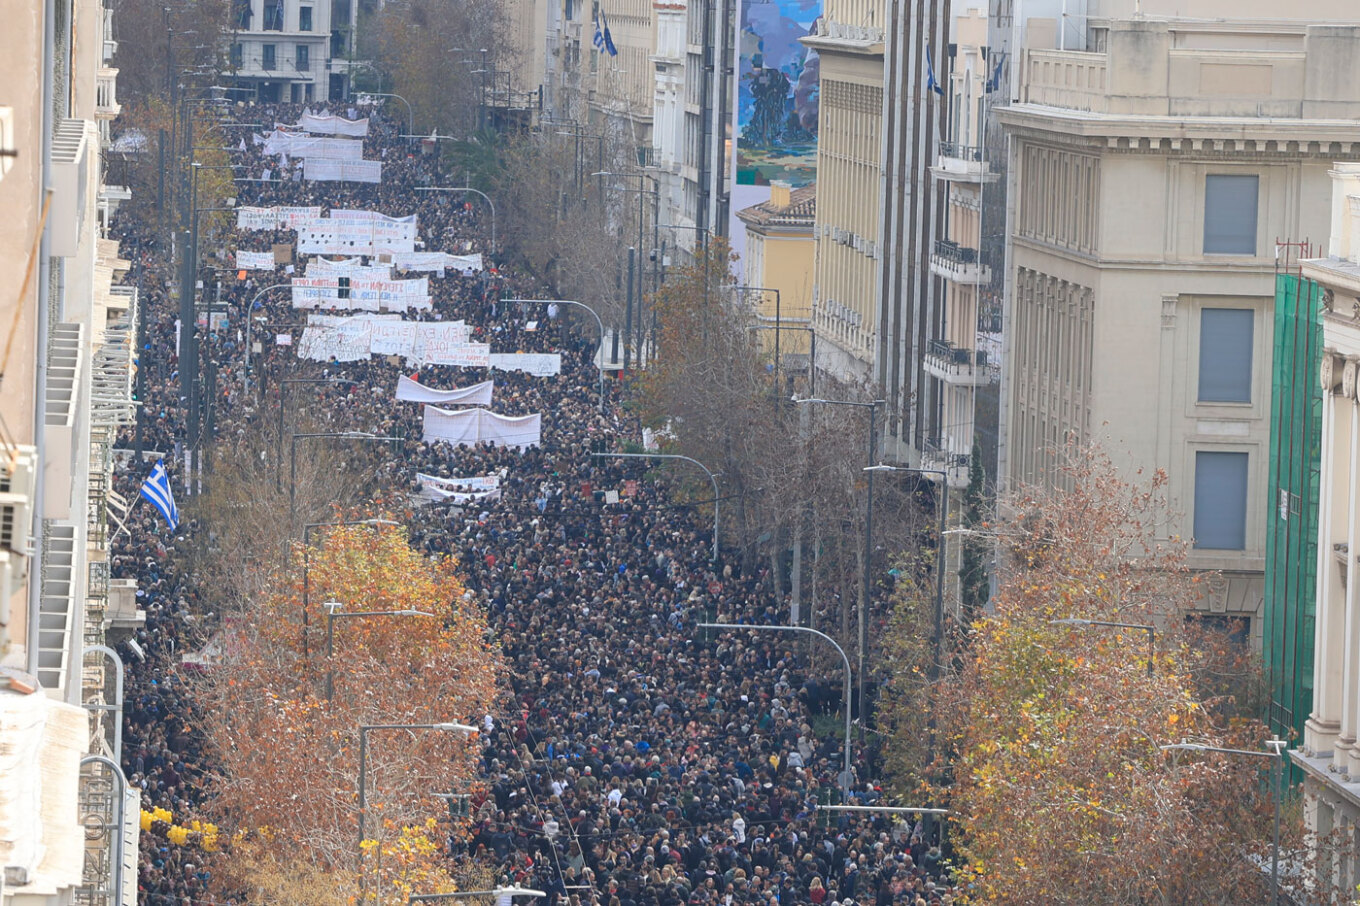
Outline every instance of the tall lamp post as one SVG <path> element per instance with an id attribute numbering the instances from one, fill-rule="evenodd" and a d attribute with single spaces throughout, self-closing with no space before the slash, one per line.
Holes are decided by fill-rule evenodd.
<path id="1" fill-rule="evenodd" d="M 775 334 L 774 360 L 775 364 L 775 385 L 777 393 L 780 385 L 780 330 L 782 317 L 781 294 L 780 289 L 776 288 L 733 284 L 727 288 L 735 291 L 765 293 L 774 293 L 776 306 L 774 330 Z M 759 317 L 759 305 L 757 305 L 757 317 Z"/>
<path id="2" fill-rule="evenodd" d="M 714 511 L 713 544 L 712 562 L 716 563 L 719 555 L 719 494 L 716 475 L 709 468 L 699 461 L 687 456 L 676 454 L 646 453 L 639 454 L 633 453 L 593 453 L 591 457 L 598 458 L 654 459 L 671 460 L 682 460 L 697 466 L 707 474 L 712 484 L 714 495 L 713 499 Z"/>
<path id="3" fill-rule="evenodd" d="M 295 384 L 358 384 L 358 381 L 345 378 L 295 378 L 279 380 L 279 400 L 276 439 L 276 488 L 282 492 L 282 439 L 284 435 L 284 418 L 285 404 L 288 386 Z"/>
<path id="4" fill-rule="evenodd" d="M 868 711 L 865 696 L 865 663 L 868 640 L 867 631 L 867 611 L 870 604 L 872 584 L 871 580 L 873 503 L 873 467 L 876 456 L 877 426 L 876 416 L 878 406 L 883 405 L 885 400 L 875 400 L 864 402 L 815 398 L 801 398 L 794 396 L 791 400 L 796 404 L 811 404 L 836 405 L 867 409 L 869 414 L 867 470 L 864 540 L 864 555 L 862 577 L 862 601 L 858 611 L 858 652 L 857 656 L 858 674 L 859 707 L 862 731 L 867 725 Z"/>
<path id="5" fill-rule="evenodd" d="M 843 768 L 840 781 L 843 796 L 848 799 L 852 776 L 851 771 L 851 694 L 851 664 L 845 651 L 833 638 L 817 630 L 800 626 L 732 624 L 728 623 L 698 623 L 697 628 L 710 629 L 803 633 L 816 636 L 831 644 L 839 653 L 843 661 L 844 673 L 843 693 L 845 714 Z"/>
<path id="6" fill-rule="evenodd" d="M 605 334 L 602 322 L 598 314 L 594 309 L 582 302 L 570 300 L 554 299 L 539 299 L 507 298 L 499 300 L 504 303 L 516 303 L 569 305 L 582 308 L 596 320 L 599 331 L 599 343 L 597 354 L 599 358 L 598 381 L 599 411 L 604 412 L 604 361 L 603 354 Z"/>
<path id="7" fill-rule="evenodd" d="M 476 727 L 454 722 L 420 724 L 378 724 L 360 725 L 359 731 L 358 816 L 358 839 L 361 861 L 365 836 L 367 800 L 366 769 L 367 745 L 367 734 L 374 731 L 401 730 L 411 731 L 420 730 L 431 730 L 462 733 L 474 739 L 479 731 Z M 361 891 L 361 905 L 366 898 L 366 893 Z M 361 881 L 364 874 L 361 868 Z"/>
<path id="8" fill-rule="evenodd" d="M 243 373 L 243 389 L 248 392 L 250 388 L 250 378 L 252 363 L 253 335 L 252 331 L 254 307 L 261 298 L 269 292 L 281 289 L 291 289 L 291 283 L 282 283 L 263 287 L 247 304 L 245 313 L 246 323 L 246 336 L 245 367 Z"/>
<path id="9" fill-rule="evenodd" d="M 602 170 L 590 174 L 594 177 L 607 177 L 624 179 L 640 178 L 638 189 L 629 188 L 624 191 L 638 191 L 638 245 L 639 264 L 636 279 L 636 294 L 638 309 L 637 322 L 640 326 L 643 322 L 642 312 L 644 268 L 642 254 L 644 247 L 643 237 L 644 217 L 643 209 L 644 195 L 651 194 L 653 203 L 653 239 L 652 254 L 657 257 L 659 246 L 659 212 L 660 184 L 657 178 L 647 173 L 624 173 Z M 659 287 L 660 258 L 654 258 L 653 292 Z M 627 359 L 628 350 L 633 343 L 634 338 L 629 331 L 624 354 Z M 641 182 L 644 178 L 652 183 L 652 189 L 644 189 Z M 632 299 L 633 283 L 630 275 L 630 287 L 629 298 Z M 632 308 L 630 304 L 628 311 L 630 315 Z"/>
<path id="10" fill-rule="evenodd" d="M 325 696 L 329 703 L 333 697 L 333 686 L 334 620 L 338 618 L 365 618 L 385 616 L 418 616 L 437 618 L 435 614 L 411 608 L 382 611 L 344 611 L 342 602 L 330 601 L 323 605 L 327 610 L 326 631 L 326 650 L 327 668 L 325 684 Z"/>
<path id="11" fill-rule="evenodd" d="M 491 216 L 491 254 L 495 256 L 497 249 L 496 212 L 494 203 L 488 195 L 480 190 L 466 186 L 453 187 L 419 186 L 415 191 L 426 192 L 464 192 L 476 194 L 485 200 L 490 210 Z"/>
<path id="12" fill-rule="evenodd" d="M 360 94 L 370 97 L 375 97 L 394 98 L 403 102 L 408 110 L 408 133 L 414 134 L 414 127 L 413 112 L 410 102 L 399 94 L 382 92 L 371 92 L 365 91 Z"/>
<path id="13" fill-rule="evenodd" d="M 1087 627 L 1091 626 L 1133 629 L 1148 632 L 1148 653 L 1147 672 L 1148 676 L 1152 676 L 1154 672 L 1155 644 L 1156 627 L 1150 624 L 1144 624 L 1095 620 L 1079 618 L 1051 619 L 1049 625 L 1061 625 L 1077 627 Z"/>
<path id="14" fill-rule="evenodd" d="M 393 436 L 377 435 L 366 432 L 350 431 L 348 432 L 317 432 L 299 433 L 291 435 L 289 500 L 290 504 L 290 531 L 296 520 L 296 463 L 297 441 L 302 440 L 329 438 L 347 440 L 393 443 L 401 442 L 402 438 Z"/>
<path id="15" fill-rule="evenodd" d="M 1268 758 L 1273 760 L 1274 807 L 1271 878 L 1273 906 L 1280 906 L 1279 867 L 1282 768 L 1285 755 L 1286 742 L 1278 738 L 1272 738 L 1264 743 L 1271 750 L 1267 752 L 1218 747 L 1195 743 L 1186 742 L 1158 746 L 1161 751 L 1181 751 L 1233 755 L 1241 757 Z"/>

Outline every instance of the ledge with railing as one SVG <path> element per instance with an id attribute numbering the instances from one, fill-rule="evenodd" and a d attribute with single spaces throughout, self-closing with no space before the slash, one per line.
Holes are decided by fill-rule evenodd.
<path id="1" fill-rule="evenodd" d="M 954 142 L 941 140 L 939 144 L 939 156 L 974 163 L 981 163 L 983 159 L 983 150 L 981 146 L 969 146 Z"/>

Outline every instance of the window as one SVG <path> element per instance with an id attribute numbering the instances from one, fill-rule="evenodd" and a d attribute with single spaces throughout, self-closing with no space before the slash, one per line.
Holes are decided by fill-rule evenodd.
<path id="1" fill-rule="evenodd" d="M 1204 233 L 1204 254 L 1256 255 L 1256 244 L 1259 177 L 1254 175 L 1207 175 L 1205 183 Z"/>
<path id="2" fill-rule="evenodd" d="M 243 61 L 243 50 L 242 45 L 238 43 L 233 43 L 230 49 L 230 67 L 233 69 L 241 69 Z"/>
<path id="3" fill-rule="evenodd" d="M 298 30 L 302 32 L 311 32 L 313 29 L 313 8 L 309 6 L 301 6 L 299 9 L 299 21 Z"/>
<path id="4" fill-rule="evenodd" d="M 276 45 L 272 44 L 264 44 L 262 47 L 262 61 L 261 65 L 264 70 L 274 70 L 276 63 Z"/>
<path id="5" fill-rule="evenodd" d="M 1198 398 L 1200 402 L 1251 403 L 1254 313 L 1251 309 L 1206 308 L 1201 311 L 1199 354 L 1199 375 Z"/>
<path id="6" fill-rule="evenodd" d="M 282 31 L 284 27 L 284 6 L 280 3 L 268 3 L 264 6 L 263 27 L 264 30 Z"/>
<path id="7" fill-rule="evenodd" d="M 296 69 L 300 71 L 306 71 L 310 69 L 309 46 L 305 44 L 297 44 L 295 50 L 295 61 Z"/>
<path id="8" fill-rule="evenodd" d="M 237 12 L 237 26 L 239 30 L 249 30 L 251 27 L 252 11 L 251 3 L 247 0 L 242 0 L 238 3 Z"/>
<path id="9" fill-rule="evenodd" d="M 1248 476 L 1248 453 L 1198 451 L 1196 455 L 1194 499 L 1194 546 L 1198 549 L 1227 550 L 1245 550 L 1246 509 Z"/>

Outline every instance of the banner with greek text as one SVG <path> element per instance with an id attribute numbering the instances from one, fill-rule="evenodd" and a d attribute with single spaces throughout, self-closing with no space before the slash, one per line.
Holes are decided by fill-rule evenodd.
<path id="1" fill-rule="evenodd" d="M 556 353 L 517 353 L 513 354 L 491 354 L 489 364 L 492 369 L 506 371 L 518 371 L 537 376 L 548 376 L 560 374 L 561 368 L 561 355 Z"/>
<path id="2" fill-rule="evenodd" d="M 246 270 L 265 270 L 272 271 L 275 267 L 275 259 L 272 251 L 260 252 L 237 250 L 235 260 L 237 269 Z"/>
<path id="3" fill-rule="evenodd" d="M 304 113 L 296 127 L 310 133 L 326 135 L 343 135 L 355 137 L 362 137 L 368 134 L 369 122 L 368 118 L 353 120 L 348 120 L 338 116 L 330 115 L 316 115 Z"/>
<path id="4" fill-rule="evenodd" d="M 381 182 L 382 162 L 375 160 L 338 160 L 326 158 L 306 157 L 303 161 L 303 178 L 310 181 L 336 181 L 377 184 Z"/>

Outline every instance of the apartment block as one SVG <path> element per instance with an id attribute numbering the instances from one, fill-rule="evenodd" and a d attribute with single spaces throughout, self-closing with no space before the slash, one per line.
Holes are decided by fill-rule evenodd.
<path id="1" fill-rule="evenodd" d="M 105 185 L 101 142 L 117 101 L 111 11 L 96 0 L 38 3 L 0 39 L 0 103 L 6 107 L 3 176 L 0 180 L 0 259 L 14 277 L 0 303 L 6 350 L 0 394 L 0 756 L 7 766 L 0 774 L 0 904 L 135 904 L 139 795 L 122 778 L 110 714 L 96 708 L 113 701 L 116 660 L 101 648 L 123 592 L 108 580 L 109 513 L 120 505 L 110 486 L 114 432 L 133 418 L 132 380 L 138 294 L 117 282 L 127 267 L 103 232 L 109 215 L 127 190 Z"/>
<path id="2" fill-rule="evenodd" d="M 736 215 L 745 228 L 744 286 L 740 288 L 748 302 L 746 308 L 753 316 L 752 329 L 758 331 L 760 349 L 773 361 L 777 361 L 781 377 L 807 374 L 815 336 L 810 327 L 812 288 L 814 277 L 814 235 L 817 188 L 815 184 L 794 189 L 787 183 L 774 181 L 769 201 L 738 211 Z"/>
<path id="3" fill-rule="evenodd" d="M 1360 66 L 1360 28 L 1263 19 L 1265 4 L 1252 4 L 1224 20 L 1157 18 L 1145 5 L 1141 18 L 1110 18 L 1088 9 L 1086 50 L 1023 50 L 1017 102 L 993 112 L 1009 136 L 1007 266 L 1001 421 L 1006 443 L 999 470 L 1005 484 L 1060 481 L 1061 447 L 1068 441 L 1102 441 L 1130 471 L 1165 470 L 1171 495 L 1186 518 L 1170 531 L 1194 539 L 1192 566 L 1220 571 L 1206 592 L 1205 611 L 1260 640 L 1270 418 L 1271 335 L 1276 239 L 1326 237 L 1331 162 L 1360 158 L 1360 97 L 1347 73 Z"/>
<path id="4" fill-rule="evenodd" d="M 358 0 L 243 0 L 237 6 L 227 68 L 237 85 L 252 89 L 257 101 L 296 103 L 345 97 L 356 52 Z"/>

